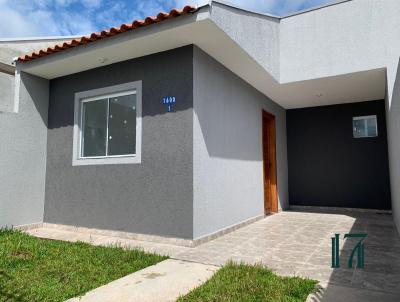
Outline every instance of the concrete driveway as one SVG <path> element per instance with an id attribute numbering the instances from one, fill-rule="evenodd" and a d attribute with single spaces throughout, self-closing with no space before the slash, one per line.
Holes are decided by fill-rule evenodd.
<path id="1" fill-rule="evenodd" d="M 129 246 L 138 246 L 148 251 L 166 254 L 176 259 L 216 265 L 221 265 L 230 260 L 241 261 L 252 264 L 257 263 L 262 263 L 281 275 L 308 277 L 320 281 L 324 288 L 321 292 L 314 296 L 311 301 L 328 301 L 328 296 L 337 297 L 340 292 L 357 298 L 346 300 L 344 296 L 341 301 L 351 301 L 355 299 L 391 301 L 400 301 L 400 239 L 394 228 L 391 215 L 367 212 L 339 211 L 333 213 L 325 212 L 286 211 L 271 216 L 209 242 L 192 248 L 94 235 L 81 234 L 51 229 L 39 229 L 28 231 L 32 234 L 41 237 L 73 241 L 80 240 L 98 244 L 118 243 Z M 365 241 L 365 268 L 347 268 L 347 260 L 358 239 L 349 239 L 343 240 L 343 236 L 348 233 L 364 233 L 368 235 Z M 331 268 L 331 238 L 336 234 L 340 234 L 340 244 L 341 268 Z"/>

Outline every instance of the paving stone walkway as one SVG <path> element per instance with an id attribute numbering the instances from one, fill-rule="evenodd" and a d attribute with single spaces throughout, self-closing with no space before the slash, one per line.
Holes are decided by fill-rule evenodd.
<path id="1" fill-rule="evenodd" d="M 339 211 L 332 213 L 293 211 L 287 211 L 271 216 L 221 237 L 193 248 L 116 238 L 97 235 L 82 234 L 52 229 L 41 228 L 28 231 L 33 235 L 40 237 L 72 241 L 85 241 L 94 244 L 119 244 L 129 247 L 140 247 L 147 251 L 167 255 L 175 259 L 184 260 L 213 265 L 222 265 L 230 260 L 241 261 L 251 264 L 262 263 L 281 275 L 309 277 L 320 281 L 327 293 L 330 286 L 342 287 L 351 289 L 375 291 L 381 298 L 400 297 L 400 239 L 394 228 L 391 215 L 361 212 Z M 365 239 L 365 268 L 347 268 L 347 259 L 355 245 L 357 241 L 353 239 L 342 240 L 345 233 L 365 233 L 369 236 Z M 331 238 L 337 233 L 341 234 L 340 248 L 341 260 L 341 268 L 331 268 Z M 366 291 L 365 295 L 372 296 Z"/>

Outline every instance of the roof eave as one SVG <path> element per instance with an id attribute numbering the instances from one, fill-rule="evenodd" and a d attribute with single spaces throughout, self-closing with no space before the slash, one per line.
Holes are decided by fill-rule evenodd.
<path id="1" fill-rule="evenodd" d="M 192 31 L 184 28 L 194 28 L 194 24 L 209 19 L 210 15 L 208 7 L 210 6 L 206 5 L 196 9 L 193 13 L 177 18 L 172 18 L 155 26 L 146 26 L 99 40 L 94 43 L 88 43 L 79 47 L 74 47 L 32 60 L 23 62 L 16 61 L 17 70 L 25 72 L 48 79 L 52 79 L 58 77 L 119 62 L 155 53 L 190 44 L 194 44 L 194 40 L 190 35 Z M 132 48 L 135 44 L 134 50 L 141 48 L 142 52 L 139 56 L 131 52 L 127 53 L 119 58 L 115 57 L 115 49 L 123 52 L 126 45 Z M 92 60 L 98 58 L 90 66 L 88 65 L 84 68 L 79 66 L 85 56 Z M 162 43 L 155 43 L 158 41 L 168 41 L 169 35 L 174 35 L 172 39 L 179 40 L 175 43 L 170 41 L 171 48 Z M 176 36 L 175 32 L 182 32 L 187 34 L 179 37 Z M 100 62 L 100 58 L 105 56 L 109 59 L 104 62 Z M 63 64 L 64 71 L 58 68 Z M 46 69 L 46 72 L 42 71 Z"/>
<path id="2" fill-rule="evenodd" d="M 23 63 L 38 59 L 47 56 L 72 48 L 79 47 L 96 41 L 101 40 L 108 38 L 130 31 L 167 21 L 167 20 L 182 16 L 194 13 L 199 9 L 192 6 L 186 6 L 181 10 L 173 9 L 168 13 L 160 12 L 157 16 L 153 17 L 150 16 L 145 18 L 144 20 L 136 20 L 131 23 L 123 24 L 118 27 L 113 27 L 107 30 L 102 31 L 97 33 L 93 33 L 88 36 L 84 36 L 77 39 L 73 39 L 70 41 L 50 47 L 34 52 L 30 54 L 23 55 L 18 58 L 18 61 Z"/>

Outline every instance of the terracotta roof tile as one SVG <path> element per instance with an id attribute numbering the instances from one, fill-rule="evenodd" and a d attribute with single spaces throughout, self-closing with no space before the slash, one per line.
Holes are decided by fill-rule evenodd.
<path id="1" fill-rule="evenodd" d="M 127 24 L 123 24 L 119 27 L 113 27 L 107 30 L 104 30 L 99 33 L 93 33 L 89 36 L 84 36 L 78 39 L 74 39 L 71 41 L 60 44 L 26 55 L 20 56 L 18 59 L 19 62 L 25 62 L 40 58 L 66 49 L 75 47 L 89 43 L 99 40 L 141 27 L 147 26 L 153 24 L 161 22 L 165 20 L 177 17 L 183 15 L 195 12 L 197 9 L 192 6 L 185 6 L 182 10 L 172 9 L 169 13 L 161 12 L 155 17 L 148 17 L 143 20 L 136 20 L 131 23 Z"/>

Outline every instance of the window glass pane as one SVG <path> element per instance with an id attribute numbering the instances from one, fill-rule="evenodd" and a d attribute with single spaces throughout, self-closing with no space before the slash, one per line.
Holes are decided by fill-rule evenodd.
<path id="1" fill-rule="evenodd" d="M 106 154 L 106 147 L 107 125 L 107 115 L 108 99 L 102 99 L 100 100 L 83 102 L 83 115 L 82 140 L 81 144 L 82 148 L 82 157 L 105 156 Z"/>
<path id="2" fill-rule="evenodd" d="M 354 138 L 357 138 L 364 137 L 368 134 L 366 133 L 365 120 L 363 119 L 354 119 L 353 122 L 353 134 Z"/>
<path id="3" fill-rule="evenodd" d="M 373 137 L 377 136 L 377 122 L 376 117 L 372 117 L 374 118 L 369 118 L 366 120 L 367 126 L 367 133 L 369 137 Z"/>
<path id="4" fill-rule="evenodd" d="M 131 94 L 129 95 L 121 96 L 113 98 L 110 98 L 109 120 L 108 137 L 108 155 L 120 155 L 135 154 L 136 146 L 136 94 Z"/>

